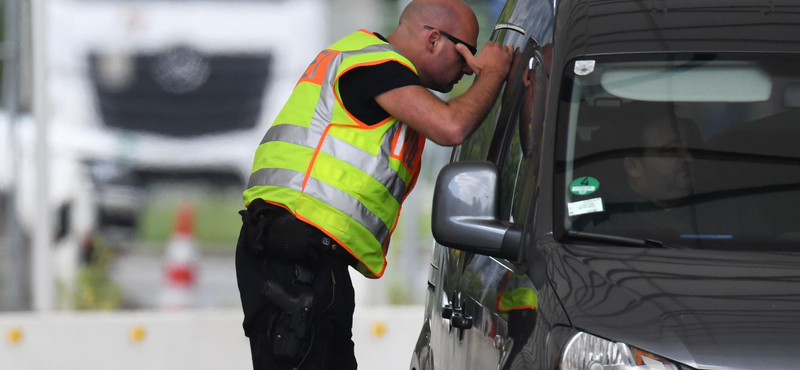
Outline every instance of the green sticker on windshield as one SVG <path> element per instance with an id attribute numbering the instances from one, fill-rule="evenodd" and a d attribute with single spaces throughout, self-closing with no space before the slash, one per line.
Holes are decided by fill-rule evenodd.
<path id="1" fill-rule="evenodd" d="M 581 177 L 576 179 L 570 183 L 569 188 L 570 192 L 576 195 L 586 195 L 591 194 L 598 190 L 600 185 L 598 180 L 593 177 L 585 176 L 587 177 Z"/>

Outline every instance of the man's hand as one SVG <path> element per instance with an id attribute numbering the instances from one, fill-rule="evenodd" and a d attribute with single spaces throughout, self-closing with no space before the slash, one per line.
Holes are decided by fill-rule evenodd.
<path id="1" fill-rule="evenodd" d="M 478 76 L 485 74 L 496 74 L 504 78 L 509 72 L 514 53 L 514 46 L 490 41 L 488 40 L 478 55 L 473 56 L 465 46 L 460 43 L 456 45 L 456 49 L 464 58 L 472 71 Z"/>
<path id="2" fill-rule="evenodd" d="M 514 52 L 514 47 L 488 41 L 479 55 L 473 56 L 462 43 L 456 45 L 457 51 L 463 55 L 468 65 L 477 75 L 474 83 L 465 93 L 447 102 L 443 101 L 422 86 L 412 85 L 393 89 L 376 96 L 375 100 L 383 109 L 421 134 L 440 145 L 447 146 L 459 145 L 471 133 L 475 130 L 488 114 L 509 72 Z"/>

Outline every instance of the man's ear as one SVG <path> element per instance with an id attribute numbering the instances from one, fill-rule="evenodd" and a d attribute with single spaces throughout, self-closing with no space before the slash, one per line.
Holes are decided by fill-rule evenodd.
<path id="1" fill-rule="evenodd" d="M 426 50 L 429 52 L 434 52 L 436 44 L 436 43 L 440 41 L 440 33 L 438 30 L 434 29 L 429 31 L 426 38 Z"/>
<path id="2" fill-rule="evenodd" d="M 640 178 L 643 174 L 643 168 L 641 160 L 631 157 L 625 157 L 624 160 L 624 167 L 627 174 L 632 178 Z"/>

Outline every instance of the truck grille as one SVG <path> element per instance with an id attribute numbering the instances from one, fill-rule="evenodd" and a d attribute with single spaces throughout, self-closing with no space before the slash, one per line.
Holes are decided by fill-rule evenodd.
<path id="1" fill-rule="evenodd" d="M 98 109 L 103 123 L 112 128 L 174 136 L 197 136 L 253 128 L 258 122 L 263 105 L 265 88 L 270 76 L 271 57 L 267 54 L 213 55 L 203 55 L 187 47 L 178 47 L 157 54 L 117 55 L 95 53 L 89 54 L 89 65 L 92 82 L 96 92 Z"/>

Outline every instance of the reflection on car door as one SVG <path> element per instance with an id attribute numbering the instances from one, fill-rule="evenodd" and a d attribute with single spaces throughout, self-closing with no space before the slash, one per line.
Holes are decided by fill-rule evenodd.
<path id="1" fill-rule="evenodd" d="M 456 369 L 479 369 L 496 368 L 510 356 L 520 352 L 532 330 L 534 310 L 537 298 L 523 267 L 507 260 L 461 252 L 456 263 L 460 269 L 459 283 L 449 303 L 453 311 L 450 321 L 452 339 L 454 343 L 454 359 L 463 363 L 453 365 Z M 501 40 L 506 44 L 512 43 L 520 49 L 505 87 L 489 119 L 494 119 L 494 131 L 484 158 L 464 158 L 494 161 L 500 172 L 500 218 L 515 223 L 524 223 L 534 196 L 539 157 L 538 149 L 541 138 L 542 115 L 533 108 L 543 106 L 539 100 L 545 100 L 544 89 L 546 79 L 542 49 L 534 39 L 523 34 L 518 26 L 504 28 L 500 25 L 493 40 Z M 510 316 L 518 321 L 512 331 L 509 326 Z"/>

